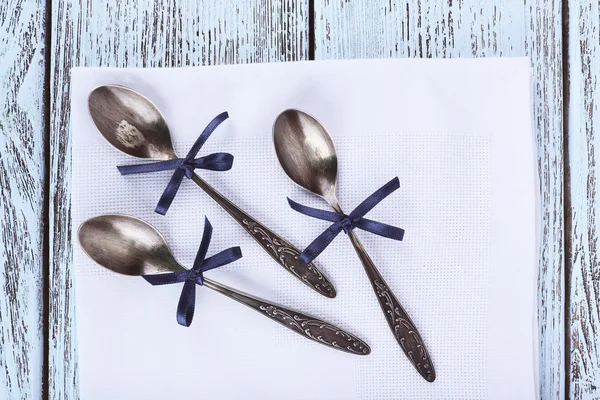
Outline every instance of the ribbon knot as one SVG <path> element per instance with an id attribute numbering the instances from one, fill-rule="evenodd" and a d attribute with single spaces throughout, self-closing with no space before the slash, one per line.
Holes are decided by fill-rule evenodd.
<path id="1" fill-rule="evenodd" d="M 396 240 L 403 240 L 404 230 L 384 223 L 374 221 L 364 218 L 366 214 L 385 198 L 399 188 L 399 179 L 396 177 L 380 188 L 366 199 L 349 214 L 345 214 L 308 207 L 295 202 L 288 198 L 288 202 L 291 208 L 300 213 L 319 219 L 333 222 L 333 224 L 313 241 L 298 257 L 305 263 L 309 263 L 315 259 L 333 240 L 342 230 L 348 235 L 353 229 L 358 228 L 378 235 Z"/>
<path id="2" fill-rule="evenodd" d="M 191 180 L 194 170 L 198 167 L 192 162 L 188 162 L 188 161 L 184 159 L 181 164 L 179 168 L 182 168 L 186 177 Z"/>
<path id="3" fill-rule="evenodd" d="M 215 117 L 206 127 L 202 133 L 198 138 L 188 153 L 185 158 L 177 158 L 169 160 L 155 162 L 135 165 L 117 167 L 121 175 L 125 175 L 170 170 L 175 170 L 154 211 L 164 216 L 169 208 L 182 182 L 184 176 L 191 180 L 195 169 L 203 169 L 217 171 L 225 171 L 231 169 L 233 162 L 233 156 L 228 153 L 214 153 L 204 157 L 194 158 L 215 129 L 224 121 L 228 118 L 228 112 L 223 112 Z"/>
<path id="4" fill-rule="evenodd" d="M 241 249 L 238 247 L 233 247 L 222 251 L 206 259 L 206 257 L 212 234 L 212 226 L 207 218 L 205 217 L 204 231 L 201 243 L 192 268 L 190 270 L 186 270 L 163 274 L 143 275 L 144 279 L 153 285 L 162 285 L 183 282 L 184 283 L 177 309 L 177 320 L 180 325 L 190 327 L 194 315 L 196 295 L 196 285 L 202 286 L 204 282 L 204 278 L 203 273 L 207 271 L 233 262 L 242 257 Z"/>
<path id="5" fill-rule="evenodd" d="M 191 281 L 196 283 L 202 286 L 204 281 L 202 271 L 198 271 L 194 268 L 191 269 L 187 271 L 186 281 Z"/>
<path id="6" fill-rule="evenodd" d="M 342 230 L 347 234 L 355 228 L 355 221 L 351 220 L 350 218 L 346 216 L 340 223 Z"/>

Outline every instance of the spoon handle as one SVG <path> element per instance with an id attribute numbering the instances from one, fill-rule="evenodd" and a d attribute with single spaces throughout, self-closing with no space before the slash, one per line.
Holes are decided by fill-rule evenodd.
<path id="1" fill-rule="evenodd" d="M 398 343 L 406 355 L 413 365 L 425 380 L 433 382 L 436 376 L 432 362 L 424 343 L 416 327 L 408 315 L 387 285 L 359 240 L 355 232 L 351 231 L 349 234 L 351 241 L 363 265 L 389 326 L 393 333 Z"/>
<path id="2" fill-rule="evenodd" d="M 211 197 L 237 221 L 257 242 L 272 258 L 288 271 L 314 290 L 327 297 L 332 298 L 336 297 L 336 291 L 333 285 L 323 273 L 312 263 L 307 264 L 301 261 L 298 256 L 301 252 L 291 244 L 258 222 L 243 211 L 217 191 L 199 176 L 194 174 L 191 179 Z"/>
<path id="3" fill-rule="evenodd" d="M 370 352 L 370 347 L 364 341 L 340 328 L 314 317 L 250 295 L 234 289 L 204 277 L 204 286 L 216 291 L 253 309 L 263 315 L 297 333 L 309 339 L 324 345 L 346 352 L 359 355 L 368 355 Z"/>

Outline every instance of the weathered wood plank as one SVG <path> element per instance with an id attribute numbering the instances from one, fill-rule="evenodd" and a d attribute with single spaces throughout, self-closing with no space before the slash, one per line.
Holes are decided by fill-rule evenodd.
<path id="1" fill-rule="evenodd" d="M 182 0 L 178 1 L 127 0 L 106 2 L 101 0 L 54 0 L 52 12 L 53 35 L 52 39 L 51 82 L 52 112 L 50 144 L 51 148 L 50 207 L 50 345 L 49 386 L 51 399 L 75 398 L 77 394 L 76 352 L 72 327 L 74 297 L 72 290 L 70 210 L 70 118 L 69 95 L 70 71 L 73 66 L 148 67 L 186 66 L 213 64 L 260 62 L 306 59 L 308 52 L 307 34 L 308 18 L 308 2 L 291 0 L 213 1 Z"/>
<path id="2" fill-rule="evenodd" d="M 541 396 L 545 399 L 564 399 L 564 249 L 563 193 L 562 44 L 561 0 L 538 0 L 512 1 L 490 0 L 439 1 L 403 0 L 398 1 L 378 0 L 358 0 L 352 1 L 326 0 L 315 2 L 316 59 L 380 57 L 443 57 L 530 56 L 535 76 L 534 97 L 534 114 L 542 195 L 543 240 L 541 244 L 539 274 L 540 372 Z"/>
<path id="3" fill-rule="evenodd" d="M 43 285 L 44 279 L 43 254 L 44 186 L 44 138 L 45 134 L 44 107 L 45 49 L 45 0 L 24 1 L 13 0 L 0 2 L 0 225 L 0 397 L 4 399 L 40 399 L 42 395 L 42 376 L 44 355 L 43 336 Z"/>
<path id="4" fill-rule="evenodd" d="M 600 112 L 598 108 L 600 97 L 600 87 L 597 82 L 600 77 L 600 11 L 598 2 L 583 0 L 569 0 L 568 49 L 568 69 L 570 73 L 568 92 L 568 151 L 569 167 L 567 171 L 569 182 L 569 211 L 566 216 L 567 236 L 570 250 L 566 259 L 569 273 L 570 291 L 570 303 L 568 311 L 568 333 L 570 341 L 568 372 L 570 376 L 569 393 L 571 399 L 600 399 L 600 308 L 599 304 L 600 288 L 600 268 L 598 260 L 598 229 L 600 221 L 596 210 L 600 202 L 600 196 L 597 192 L 598 180 L 597 162 L 600 157 L 594 150 L 600 139 L 595 131 L 600 125 Z"/>

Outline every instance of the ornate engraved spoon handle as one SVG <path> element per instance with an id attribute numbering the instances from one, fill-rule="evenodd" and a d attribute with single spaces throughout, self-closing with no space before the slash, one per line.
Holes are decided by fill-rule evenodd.
<path id="1" fill-rule="evenodd" d="M 401 348 L 413 365 L 426 381 L 432 382 L 436 379 L 434 368 L 427 350 L 420 335 L 412 321 L 392 292 L 387 285 L 364 248 L 352 230 L 349 235 L 353 245 L 360 259 L 369 278 L 378 300 L 381 308 L 384 313 L 389 326 Z"/>
<path id="2" fill-rule="evenodd" d="M 323 273 L 312 263 L 307 264 L 303 262 L 298 258 L 300 251 L 288 242 L 255 220 L 222 195 L 196 174 L 191 179 L 229 213 L 258 243 L 276 261 L 288 271 L 314 290 L 323 295 L 330 298 L 334 298 L 336 294 L 335 288 Z"/>
<path id="3" fill-rule="evenodd" d="M 204 286 L 221 293 L 255 310 L 274 321 L 309 339 L 327 346 L 350 353 L 360 355 L 366 355 L 370 353 L 370 347 L 363 341 L 359 338 L 333 325 L 314 317 L 247 294 L 236 290 L 214 281 L 204 278 Z"/>

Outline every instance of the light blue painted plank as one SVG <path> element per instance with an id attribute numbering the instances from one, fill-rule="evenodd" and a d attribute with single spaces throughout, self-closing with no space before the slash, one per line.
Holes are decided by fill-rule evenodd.
<path id="1" fill-rule="evenodd" d="M 568 5 L 570 14 L 568 53 L 569 70 L 568 137 L 570 196 L 570 211 L 567 215 L 568 227 L 567 233 L 571 250 L 567 255 L 570 271 L 569 337 L 570 342 L 568 370 L 570 374 L 569 396 L 573 399 L 600 399 L 600 266 L 598 258 L 600 215 L 597 211 L 600 200 L 598 177 L 598 156 L 594 150 L 600 141 L 596 131 L 600 125 L 600 113 L 598 107 L 600 99 L 600 88 L 598 82 L 600 75 L 600 3 L 587 0 L 569 0 Z"/>
<path id="2" fill-rule="evenodd" d="M 43 344 L 43 233 L 42 229 L 44 196 L 44 137 L 45 129 L 43 95 L 45 65 L 44 58 L 44 32 L 45 2 L 41 0 L 35 1 L 14 0 L 0 2 L 0 254 L 0 399 L 38 399 L 42 398 Z"/>

